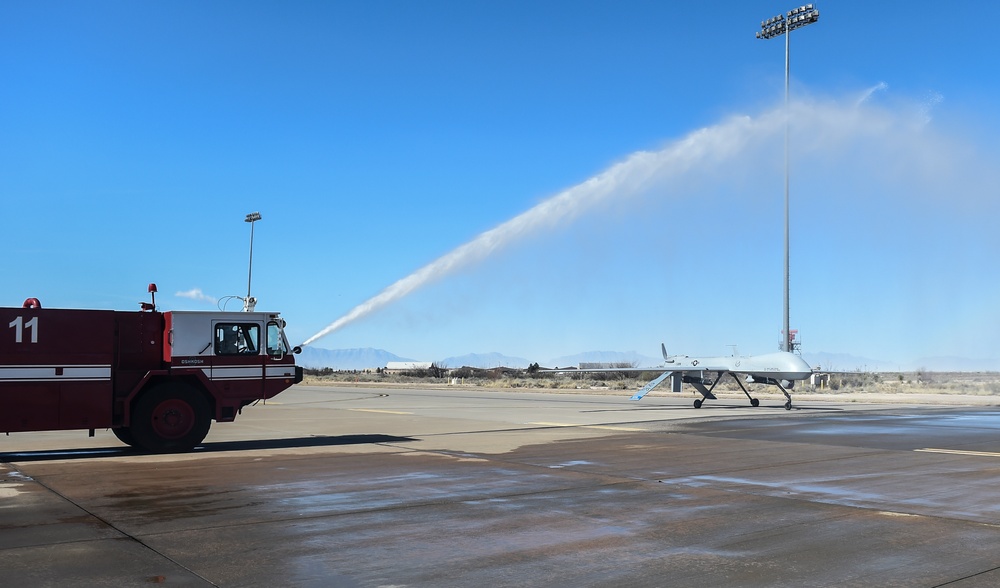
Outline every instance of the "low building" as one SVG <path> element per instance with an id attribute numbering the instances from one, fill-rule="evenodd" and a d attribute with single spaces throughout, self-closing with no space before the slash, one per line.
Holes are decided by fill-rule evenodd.
<path id="1" fill-rule="evenodd" d="M 388 373 L 397 373 L 407 371 L 423 370 L 430 369 L 434 363 L 431 362 L 401 361 L 403 362 L 387 362 L 384 371 Z"/>

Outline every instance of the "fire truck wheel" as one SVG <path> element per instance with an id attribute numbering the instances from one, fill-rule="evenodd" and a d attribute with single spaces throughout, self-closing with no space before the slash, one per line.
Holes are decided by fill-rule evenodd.
<path id="1" fill-rule="evenodd" d="M 117 427 L 112 429 L 113 434 L 122 442 L 132 447 L 137 447 L 137 444 L 131 430 L 127 427 Z"/>
<path id="2" fill-rule="evenodd" d="M 210 405 L 201 393 L 187 385 L 176 383 L 168 383 L 157 386 L 146 392 L 139 398 L 132 415 L 131 432 L 138 446 L 154 453 L 165 453 L 189 451 L 204 440 L 211 425 L 211 416 Z"/>

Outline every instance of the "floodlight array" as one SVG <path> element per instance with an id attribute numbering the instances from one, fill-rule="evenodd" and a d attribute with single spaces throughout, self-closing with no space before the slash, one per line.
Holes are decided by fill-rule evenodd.
<path id="1" fill-rule="evenodd" d="M 819 11 L 815 8 L 813 4 L 806 4 L 788 11 L 786 15 L 778 15 L 761 22 L 761 31 L 756 32 L 756 37 L 760 39 L 770 39 L 818 21 L 819 15 Z"/>

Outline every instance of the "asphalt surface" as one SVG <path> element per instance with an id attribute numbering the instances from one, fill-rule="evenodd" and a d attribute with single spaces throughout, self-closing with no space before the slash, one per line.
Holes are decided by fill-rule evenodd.
<path id="1" fill-rule="evenodd" d="M 299 385 L 264 406 L 250 407 L 233 423 L 215 424 L 204 445 L 188 455 L 145 456 L 124 448 L 109 431 L 22 433 L 0 438 L 0 571 L 9 586 L 530 586 L 1000 586 L 1000 409 L 993 407 L 930 407 L 808 401 L 787 412 L 776 397 L 753 409 L 738 400 L 721 400 L 693 410 L 690 396 L 651 395 L 637 404 L 622 396 L 443 390 L 320 388 Z"/>

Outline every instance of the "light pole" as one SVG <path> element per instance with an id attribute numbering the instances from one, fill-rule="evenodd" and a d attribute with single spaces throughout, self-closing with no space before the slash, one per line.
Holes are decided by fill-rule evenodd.
<path id="1" fill-rule="evenodd" d="M 792 9 L 782 16 L 781 14 L 761 22 L 761 30 L 756 33 L 757 39 L 770 39 L 781 35 L 785 35 L 785 126 L 784 149 L 785 176 L 784 223 L 784 294 L 782 339 L 780 349 L 789 352 L 794 350 L 794 337 L 789 325 L 789 116 L 789 58 L 790 32 L 818 21 L 819 12 L 812 3 Z"/>
<path id="2" fill-rule="evenodd" d="M 245 222 L 250 223 L 251 227 L 250 241 L 249 258 L 248 283 L 247 295 L 244 301 L 243 312 L 253 312 L 256 303 L 256 299 L 251 297 L 252 262 L 254 223 L 262 218 L 259 212 L 255 211 L 246 215 Z"/>

